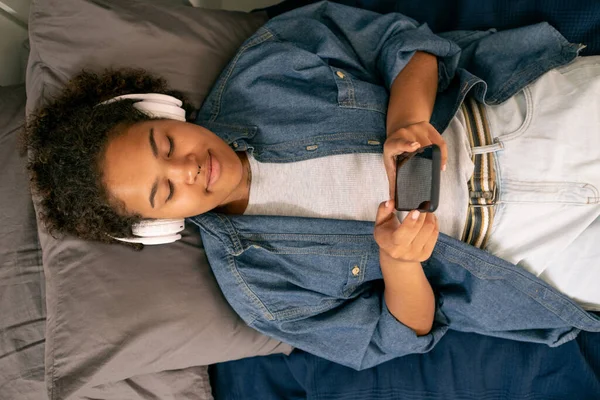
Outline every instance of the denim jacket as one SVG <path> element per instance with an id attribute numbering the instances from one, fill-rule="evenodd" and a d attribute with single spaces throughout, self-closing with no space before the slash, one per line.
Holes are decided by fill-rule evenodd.
<path id="1" fill-rule="evenodd" d="M 385 305 L 379 255 L 371 222 L 292 217 L 224 215 L 209 212 L 189 219 L 199 226 L 209 263 L 228 302 L 248 325 L 266 334 L 321 357 L 360 370 L 399 356 L 429 351 L 449 329 L 554 345 L 573 339 L 580 330 L 600 331 L 600 320 L 536 277 L 521 268 L 442 234 L 430 259 L 422 265 L 436 295 L 436 316 L 431 334 L 420 337 L 393 317 Z M 335 154 L 382 152 L 386 134 L 385 121 L 390 84 L 418 49 L 437 55 L 439 62 L 439 90 L 431 123 L 442 132 L 467 94 L 487 103 L 500 103 L 548 70 L 567 63 L 577 55 L 580 46 L 570 44 L 547 23 L 504 32 L 452 32 L 441 37 L 433 34 L 427 27 L 399 14 L 383 15 L 326 2 L 322 2 L 286 13 L 272 20 L 248 39 L 221 75 L 198 114 L 196 122 L 216 133 L 238 151 L 249 151 L 260 162 L 291 162 Z"/>

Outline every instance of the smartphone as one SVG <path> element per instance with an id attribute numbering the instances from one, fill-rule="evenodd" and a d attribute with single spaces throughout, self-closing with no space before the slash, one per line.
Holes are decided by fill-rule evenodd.
<path id="1" fill-rule="evenodd" d="M 437 208 L 439 204 L 441 157 L 441 153 L 440 148 L 436 145 L 430 145 L 409 153 L 404 153 L 398 156 L 396 160 L 395 210 L 400 211 L 405 211 L 418 210 L 422 212 L 434 212 Z"/>

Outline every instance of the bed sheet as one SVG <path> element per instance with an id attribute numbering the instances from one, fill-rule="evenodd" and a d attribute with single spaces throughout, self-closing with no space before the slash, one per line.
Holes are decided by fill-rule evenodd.
<path id="1" fill-rule="evenodd" d="M 44 344 L 46 312 L 44 298 L 45 282 L 42 267 L 41 253 L 38 243 L 34 211 L 27 183 L 28 179 L 25 170 L 25 159 L 20 157 L 17 148 L 17 135 L 22 128 L 25 121 L 25 85 L 18 85 L 7 87 L 0 87 L 0 400 L 47 400 L 44 381 Z"/>

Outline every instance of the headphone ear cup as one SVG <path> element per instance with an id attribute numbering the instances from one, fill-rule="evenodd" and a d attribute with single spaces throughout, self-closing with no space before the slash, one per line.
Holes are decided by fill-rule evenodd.
<path id="1" fill-rule="evenodd" d="M 113 238 L 119 241 L 130 243 L 138 243 L 146 245 L 156 245 L 172 243 L 182 238 L 181 234 L 176 234 L 174 235 L 170 235 L 147 237 L 143 237 L 121 238 Z"/>
<path id="2" fill-rule="evenodd" d="M 116 101 L 128 99 L 133 100 L 138 100 L 133 106 L 137 109 L 150 116 L 156 118 L 163 118 L 177 120 L 185 122 L 186 120 L 186 112 L 182 107 L 183 103 L 182 101 L 172 96 L 154 93 L 148 93 L 144 94 L 131 94 L 118 96 L 98 104 L 99 105 L 109 104 Z"/>
<path id="3" fill-rule="evenodd" d="M 145 220 L 133 225 L 132 228 L 133 237 L 123 238 L 118 238 L 114 237 L 114 239 L 124 242 L 133 243 L 140 243 L 146 245 L 155 245 L 171 243 L 181 239 L 182 235 L 178 233 L 185 229 L 185 219 L 158 219 L 156 220 Z"/>
<path id="4" fill-rule="evenodd" d="M 186 122 L 185 114 L 185 110 L 179 107 L 174 106 L 160 103 L 156 103 L 149 101 L 143 101 L 134 103 L 133 107 L 152 117 L 157 118 L 163 118 L 177 120 Z"/>
<path id="5" fill-rule="evenodd" d="M 135 236 L 142 237 L 153 237 L 160 236 L 177 234 L 185 229 L 185 223 L 184 219 L 157 219 L 155 220 L 145 220 L 135 224 L 132 228 L 132 232 Z"/>
<path id="6" fill-rule="evenodd" d="M 147 93 L 145 94 L 140 94 L 124 95 L 124 97 L 129 98 L 137 99 L 145 101 L 150 101 L 156 103 L 168 104 L 177 107 L 182 107 L 183 103 L 182 101 L 172 96 L 163 94 L 153 93 Z"/>

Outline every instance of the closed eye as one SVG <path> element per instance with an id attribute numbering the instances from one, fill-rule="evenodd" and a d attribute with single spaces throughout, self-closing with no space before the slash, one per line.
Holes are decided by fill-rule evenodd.
<path id="1" fill-rule="evenodd" d="M 174 143 L 173 139 L 169 136 L 167 136 L 167 138 L 169 142 L 169 151 L 167 155 L 167 157 L 169 157 L 170 158 L 173 153 L 174 149 Z"/>
<path id="2" fill-rule="evenodd" d="M 172 199 L 172 198 L 174 194 L 174 187 L 173 183 L 169 180 L 168 182 L 169 188 L 169 194 L 165 202 L 167 202 Z"/>

